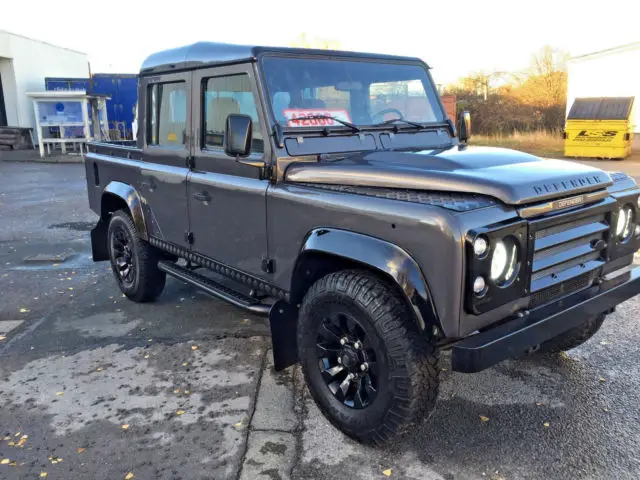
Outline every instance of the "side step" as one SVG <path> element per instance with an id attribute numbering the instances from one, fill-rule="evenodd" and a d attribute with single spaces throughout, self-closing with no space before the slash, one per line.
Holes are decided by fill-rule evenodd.
<path id="1" fill-rule="evenodd" d="M 212 296 L 226 301 L 236 306 L 244 309 L 256 315 L 265 317 L 268 316 L 271 309 L 271 305 L 264 304 L 255 299 L 244 295 L 213 280 L 170 262 L 164 261 L 158 262 L 158 268 L 163 271 L 172 276 L 197 287 Z"/>

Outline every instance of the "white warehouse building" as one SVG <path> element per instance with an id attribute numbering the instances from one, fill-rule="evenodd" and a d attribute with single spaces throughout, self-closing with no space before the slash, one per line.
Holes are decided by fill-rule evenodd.
<path id="1" fill-rule="evenodd" d="M 35 128 L 35 117 L 31 99 L 25 93 L 45 91 L 45 77 L 70 77 L 89 78 L 89 66 L 87 54 L 60 47 L 5 31 L 0 29 L 0 126 L 28 127 Z"/>
<path id="2" fill-rule="evenodd" d="M 635 97 L 631 120 L 634 125 L 634 150 L 640 148 L 640 41 L 613 48 L 574 57 L 569 60 L 568 69 L 567 115 L 576 98 L 587 97 Z"/>

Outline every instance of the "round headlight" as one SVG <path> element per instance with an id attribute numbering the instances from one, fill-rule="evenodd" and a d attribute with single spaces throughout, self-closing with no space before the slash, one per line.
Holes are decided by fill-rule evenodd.
<path id="1" fill-rule="evenodd" d="M 480 236 L 475 239 L 475 240 L 473 244 L 474 254 L 478 257 L 483 257 L 486 253 L 488 249 L 488 241 L 485 237 L 481 236 Z"/>
<path id="2" fill-rule="evenodd" d="M 616 225 L 616 236 L 620 242 L 626 242 L 631 236 L 634 231 L 635 226 L 634 223 L 634 215 L 633 208 L 629 205 L 628 205 L 621 208 L 618 215 L 618 219 Z"/>
<path id="3" fill-rule="evenodd" d="M 499 286 L 503 286 L 510 283 L 516 277 L 518 266 L 518 247 L 513 239 L 507 237 L 501 241 L 497 242 L 494 247 L 491 265 L 490 277 L 493 282 Z"/>

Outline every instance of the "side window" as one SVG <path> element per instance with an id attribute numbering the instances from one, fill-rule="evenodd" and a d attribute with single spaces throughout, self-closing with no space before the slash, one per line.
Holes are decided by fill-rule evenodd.
<path id="1" fill-rule="evenodd" d="M 148 145 L 169 146 L 181 146 L 186 143 L 187 97 L 186 83 L 182 82 L 153 84 L 148 87 L 148 98 L 149 110 L 147 134 L 147 141 Z"/>
<path id="2" fill-rule="evenodd" d="M 249 115 L 252 119 L 252 144 L 251 153 L 264 153 L 264 143 L 261 131 L 255 100 L 251 88 L 250 77 L 245 74 L 208 78 L 203 81 L 203 112 L 204 126 L 203 143 L 205 148 L 218 149 L 223 148 L 226 119 L 229 114 L 242 114 Z"/>

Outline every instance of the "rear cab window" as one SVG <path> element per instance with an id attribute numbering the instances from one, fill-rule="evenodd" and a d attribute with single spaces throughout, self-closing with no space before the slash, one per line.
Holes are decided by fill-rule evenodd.
<path id="1" fill-rule="evenodd" d="M 156 146 L 173 147 L 181 147 L 186 144 L 187 134 L 187 87 L 185 82 L 173 82 L 169 83 L 157 83 L 148 86 L 148 100 L 149 110 L 147 130 L 147 144 Z"/>

